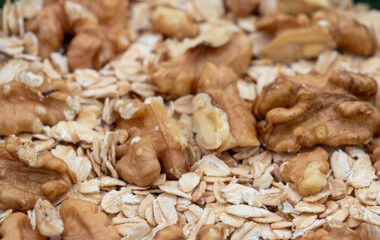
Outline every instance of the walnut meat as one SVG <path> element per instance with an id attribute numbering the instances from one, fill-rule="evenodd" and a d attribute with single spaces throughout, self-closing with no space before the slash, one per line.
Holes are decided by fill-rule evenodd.
<path id="1" fill-rule="evenodd" d="M 318 148 L 312 152 L 302 153 L 296 156 L 286 160 L 281 166 L 280 171 L 283 178 L 288 182 L 294 183 L 298 187 L 298 191 L 304 196 L 317 193 L 320 189 L 326 185 L 327 183 L 326 175 L 329 169 L 328 156 L 327 152 L 323 148 Z"/>
<path id="2" fill-rule="evenodd" d="M 60 214 L 64 223 L 64 231 L 61 237 L 66 240 L 75 240 L 86 239 L 101 240 L 106 239 L 113 240 L 117 240 L 121 239 L 116 229 L 109 226 L 108 221 L 106 214 L 99 212 L 98 207 L 95 203 L 83 200 L 77 199 L 67 199 L 61 206 L 60 210 Z"/>
<path id="3" fill-rule="evenodd" d="M 144 103 L 126 103 L 131 109 L 120 107 L 118 108 L 121 116 L 127 116 L 126 119 L 119 119 L 116 127 L 130 130 L 134 128 L 138 129 L 140 133 L 135 130 L 132 131 L 136 136 L 126 143 L 131 150 L 126 150 L 125 154 L 137 158 L 133 160 L 123 157 L 116 165 L 117 170 L 126 181 L 134 179 L 136 184 L 144 185 L 148 185 L 154 181 L 153 177 L 158 173 L 158 167 L 155 160 L 158 159 L 161 165 L 161 169 L 165 172 L 170 179 L 178 179 L 182 174 L 188 170 L 188 165 L 185 158 L 184 151 L 187 145 L 187 140 L 180 131 L 176 123 L 167 115 L 164 107 L 162 98 L 155 97 L 146 99 Z M 149 169 L 146 169 L 142 172 L 133 172 L 123 169 L 129 165 L 128 161 L 138 161 L 143 166 L 142 161 L 150 162 Z M 142 173 L 148 174 L 150 172 L 154 174 L 145 180 L 140 177 L 135 176 Z M 138 152 L 132 152 L 139 149 L 145 149 L 144 155 L 138 155 Z M 129 112 L 129 114 L 124 114 L 122 110 Z M 137 163 L 134 163 L 137 171 Z M 135 181 L 140 179 L 143 181 Z"/>
<path id="4" fill-rule="evenodd" d="M 2 235 L 2 239 L 5 240 L 22 240 L 26 239 L 31 240 L 44 240 L 48 238 L 40 234 L 37 228 L 33 229 L 29 219 L 27 215 L 23 213 L 19 212 L 12 214 L 4 220 L 4 221 L 1 225 L 0 231 Z"/>
<path id="5" fill-rule="evenodd" d="M 69 169 L 64 161 L 55 157 L 49 151 L 37 152 L 31 143 L 22 145 L 20 140 L 13 136 L 6 138 L 5 147 L 0 147 L 0 208 L 6 209 L 11 208 L 15 210 L 27 210 L 33 208 L 38 199 L 51 200 L 57 196 L 68 191 L 70 187 L 75 181 L 75 175 Z"/>
<path id="6" fill-rule="evenodd" d="M 122 0 L 103 0 L 94 2 L 86 0 L 73 1 L 63 0 L 46 5 L 37 16 L 30 19 L 26 22 L 26 29 L 35 33 L 38 38 L 39 48 L 39 55 L 42 57 L 48 57 L 53 52 L 59 50 L 63 42 L 65 34 L 74 35 L 67 52 L 68 61 L 70 69 L 74 70 L 78 68 L 99 68 L 112 59 L 118 53 L 126 49 L 128 42 L 126 27 L 127 2 Z"/>
<path id="7" fill-rule="evenodd" d="M 234 13 L 239 16 L 245 16 L 249 15 L 257 9 L 259 5 L 260 0 L 226 0 L 226 4 L 229 9 Z"/>
<path id="8" fill-rule="evenodd" d="M 160 230 L 154 235 L 153 240 L 184 240 L 186 239 L 180 226 L 176 225 L 172 225 L 164 228 Z"/>
<path id="9" fill-rule="evenodd" d="M 222 151 L 236 147 L 257 146 L 260 144 L 257 138 L 255 129 L 256 121 L 254 117 L 251 113 L 250 106 L 240 97 L 237 86 L 237 76 L 232 70 L 225 66 L 217 67 L 214 64 L 210 63 L 205 65 L 204 69 L 199 81 L 197 90 L 199 94 L 194 97 L 193 102 L 194 123 L 197 130 L 197 138 L 199 143 L 206 149 L 218 149 L 218 151 Z"/>
<path id="10" fill-rule="evenodd" d="M 217 226 L 213 225 L 203 225 L 198 232 L 196 238 L 196 240 L 221 240 L 223 239 L 223 235 L 219 228 Z"/>
<path id="11" fill-rule="evenodd" d="M 202 41 L 189 49 L 183 54 L 168 61 L 162 62 L 154 69 L 152 77 L 153 82 L 157 85 L 159 92 L 168 93 L 173 97 L 180 97 L 192 93 L 196 93 L 199 78 L 205 65 L 210 62 L 218 66 L 225 65 L 229 67 L 239 76 L 248 64 L 251 58 L 252 50 L 252 45 L 250 39 L 244 33 L 239 32 L 231 34 L 229 41 L 220 46 L 215 47 Z M 216 43 L 219 39 L 215 39 Z"/>
<path id="12" fill-rule="evenodd" d="M 183 11 L 171 8 L 159 6 L 153 13 L 152 18 L 152 30 L 163 34 L 168 37 L 175 38 L 181 40 L 184 38 L 191 38 L 196 36 L 199 32 L 199 28 L 190 15 Z"/>
<path id="13" fill-rule="evenodd" d="M 372 98 L 377 90 L 377 84 L 373 79 L 367 76 L 346 71 L 336 71 L 326 75 L 314 73 L 289 77 L 279 77 L 272 83 L 266 86 L 254 105 L 255 116 L 260 119 L 265 118 L 265 123 L 259 124 L 258 129 L 263 144 L 268 148 L 277 152 L 297 152 L 303 147 L 310 147 L 320 144 L 331 146 L 358 144 L 363 143 L 373 136 L 379 126 L 380 116 L 378 110 L 366 101 Z"/>
<path id="14" fill-rule="evenodd" d="M 324 227 L 315 231 L 307 231 L 305 235 L 301 237 L 301 240 L 333 240 L 337 239 L 342 240 L 359 240 L 361 239 L 358 234 L 354 231 L 348 228 L 341 223 L 332 222 L 334 223 L 329 223 L 324 225 Z"/>

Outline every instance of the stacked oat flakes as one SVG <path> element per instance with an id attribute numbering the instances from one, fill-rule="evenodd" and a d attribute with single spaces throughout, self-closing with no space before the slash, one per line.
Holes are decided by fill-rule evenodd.
<path id="1" fill-rule="evenodd" d="M 220 239 L 380 239 L 380 170 L 378 130 L 380 124 L 378 82 L 380 78 L 380 58 L 377 48 L 380 37 L 380 13 L 361 5 L 353 6 L 350 1 L 272 0 L 155 0 L 141 1 L 105 0 L 23 0 L 3 6 L 0 40 L 0 235 L 5 239 Z"/>

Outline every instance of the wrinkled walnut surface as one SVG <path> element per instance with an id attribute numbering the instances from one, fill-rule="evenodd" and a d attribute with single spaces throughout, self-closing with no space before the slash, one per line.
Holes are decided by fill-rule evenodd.
<path id="1" fill-rule="evenodd" d="M 73 182 L 75 182 L 75 178 L 64 161 L 53 156 L 50 152 L 46 151 L 39 153 L 35 152 L 29 145 L 22 146 L 20 140 L 12 136 L 7 139 L 5 146 L 0 148 L 0 207 L 5 209 L 10 208 L 17 210 L 27 210 L 33 208 L 38 199 L 51 200 L 57 196 L 68 191 Z"/>
<path id="2" fill-rule="evenodd" d="M 16 213 L 14 213 L 5 219 L 5 220 L 1 225 L 0 231 L 4 240 L 26 240 L 24 239 L 33 240 L 44 240 L 48 238 L 40 234 L 37 228 L 33 230 L 30 220 L 26 214 L 19 212 Z"/>
<path id="3" fill-rule="evenodd" d="M 221 240 L 223 239 L 223 235 L 219 228 L 217 226 L 211 225 L 203 225 L 200 229 L 196 237 L 196 240 Z"/>
<path id="4" fill-rule="evenodd" d="M 186 238 L 181 228 L 177 225 L 173 225 L 164 228 L 160 230 L 154 235 L 153 240 L 185 240 Z"/>
<path id="5" fill-rule="evenodd" d="M 344 240 L 359 240 L 360 238 L 356 231 L 351 230 L 344 226 L 331 226 L 328 224 L 324 224 L 326 225 L 322 228 L 315 231 L 311 231 L 307 232 L 304 236 L 299 239 L 302 240 L 337 240 L 335 239 Z"/>
<path id="6" fill-rule="evenodd" d="M 267 148 L 277 152 L 297 152 L 303 147 L 310 147 L 320 144 L 331 146 L 362 143 L 371 138 L 379 126 L 380 116 L 378 110 L 373 106 L 365 101 L 373 97 L 377 90 L 377 84 L 373 79 L 367 76 L 346 71 L 336 71 L 327 76 L 314 73 L 289 77 L 279 77 L 272 83 L 266 86 L 254 105 L 255 116 L 260 119 L 265 118 L 266 122 L 260 125 L 258 129 L 263 143 Z"/>

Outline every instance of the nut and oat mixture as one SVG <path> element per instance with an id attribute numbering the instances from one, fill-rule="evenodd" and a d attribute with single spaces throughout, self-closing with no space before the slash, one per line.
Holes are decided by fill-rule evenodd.
<path id="1" fill-rule="evenodd" d="M 44 239 L 204 240 L 293 239 L 309 240 L 358 239 L 366 240 L 380 239 L 380 93 L 380 13 L 362 4 L 355 5 L 349 0 L 150 0 L 143 1 L 109 0 L 20 0 L 13 3 L 7 0 L 1 12 L 0 53 L 0 238 L 5 240 Z"/>

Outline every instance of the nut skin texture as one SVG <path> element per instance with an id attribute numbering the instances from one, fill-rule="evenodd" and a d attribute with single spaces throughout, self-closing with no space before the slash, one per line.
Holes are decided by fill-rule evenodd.
<path id="1" fill-rule="evenodd" d="M 26 132 L 37 133 L 42 131 L 42 125 L 54 125 L 60 121 L 66 120 L 65 111 L 72 111 L 71 107 L 68 105 L 66 100 L 70 97 L 66 84 L 62 81 L 54 81 L 49 83 L 45 83 L 41 86 L 37 88 L 31 89 L 24 84 L 16 81 L 13 81 L 7 84 L 0 85 L 0 110 L 1 114 L 0 123 L 0 135 L 8 136 L 12 134 L 16 134 L 22 132 Z M 37 112 L 36 108 L 42 108 L 46 111 L 42 114 Z"/>
<path id="2" fill-rule="evenodd" d="M 218 67 L 211 63 L 205 64 L 205 66 L 198 84 L 198 93 L 206 93 L 210 95 L 212 99 L 212 104 L 218 106 L 227 114 L 229 127 L 230 131 L 228 136 L 221 144 L 217 151 L 222 151 L 233 148 L 238 146 L 242 147 L 251 146 L 259 146 L 260 144 L 256 136 L 257 136 L 255 128 L 256 121 L 251 112 L 249 105 L 240 97 L 237 86 L 237 82 L 238 78 L 234 72 L 230 68 L 223 66 Z M 198 123 L 199 125 L 203 123 Z"/>
<path id="3" fill-rule="evenodd" d="M 63 240 L 101 240 L 106 239 L 113 240 L 117 240 L 121 239 L 116 229 L 109 226 L 108 221 L 106 214 L 98 211 L 98 206 L 94 203 L 88 201 L 77 199 L 72 198 L 65 201 L 61 206 L 60 210 L 60 214 L 64 223 L 64 231 L 61 236 Z"/>
<path id="4" fill-rule="evenodd" d="M 215 64 L 216 66 L 225 65 L 229 67 L 239 76 L 248 64 L 251 58 L 252 52 L 252 44 L 249 38 L 243 33 L 239 32 L 233 34 L 227 43 L 219 47 L 214 47 L 207 45 L 201 43 L 195 47 L 188 50 L 183 54 L 168 61 L 162 62 L 153 70 L 152 79 L 157 86 L 159 92 L 168 93 L 175 98 L 189 94 L 196 93 L 198 82 L 204 67 L 209 62 Z"/>
<path id="5" fill-rule="evenodd" d="M 283 178 L 288 182 L 294 183 L 298 187 L 298 191 L 304 196 L 317 193 L 320 189 L 326 185 L 327 183 L 326 175 L 329 169 L 328 156 L 327 152 L 323 148 L 318 148 L 312 152 L 302 153 L 294 157 L 288 159 L 285 163 L 281 165 L 280 172 Z"/>
<path id="6" fill-rule="evenodd" d="M 341 223 L 338 223 L 338 226 L 331 226 L 328 224 L 324 225 L 324 227 L 315 231 L 312 231 L 306 232 L 306 234 L 299 239 L 301 240 L 333 240 L 337 239 L 342 240 L 359 240 L 361 239 L 358 234 L 358 233 L 344 226 L 340 226 Z M 333 223 L 330 225 L 334 225 L 334 221 Z"/>
<path id="7" fill-rule="evenodd" d="M 124 119 L 120 118 L 117 122 L 117 127 L 129 130 L 133 128 L 139 129 L 141 141 L 149 143 L 149 147 L 154 148 L 146 152 L 151 157 L 145 160 L 153 163 L 152 168 L 151 168 L 156 175 L 158 167 L 155 160 L 158 159 L 161 165 L 161 169 L 165 172 L 170 179 L 177 179 L 184 173 L 188 171 L 188 165 L 186 161 L 184 151 L 187 146 L 187 141 L 174 121 L 167 115 L 161 98 L 150 98 L 139 106 L 139 110 L 129 119 Z M 116 167 L 120 173 L 126 173 L 121 167 L 124 163 L 119 161 Z M 152 177 L 149 182 L 144 180 L 144 185 L 149 185 L 154 181 Z M 124 180 L 128 179 L 132 176 L 122 176 Z M 157 156 L 154 158 L 153 150 Z M 138 174 L 137 172 L 132 175 Z"/>
<path id="8" fill-rule="evenodd" d="M 126 144 L 128 147 L 125 154 L 118 162 L 116 166 L 116 169 L 119 175 L 123 177 L 127 182 L 135 184 L 139 186 L 144 186 L 148 185 L 156 180 L 160 176 L 161 168 L 156 152 L 154 148 L 154 143 L 152 139 L 149 135 L 141 135 L 141 131 L 137 128 L 133 128 L 129 130 L 130 138 Z M 140 138 L 136 143 L 133 139 L 137 139 Z"/>
<path id="9" fill-rule="evenodd" d="M 184 240 L 186 239 L 181 228 L 177 225 L 171 225 L 173 226 L 166 227 L 160 230 L 154 235 L 153 240 Z"/>
<path id="10" fill-rule="evenodd" d="M 257 0 L 226 0 L 226 4 L 229 9 L 235 14 L 239 16 L 247 16 L 254 12 L 258 7 L 259 5 L 259 1 Z"/>
<path id="11" fill-rule="evenodd" d="M 198 232 L 197 237 L 196 235 L 196 240 L 223 240 L 223 235 L 219 228 L 217 226 L 213 225 L 203 225 Z"/>
<path id="12" fill-rule="evenodd" d="M 297 152 L 303 147 L 312 147 L 318 144 L 333 146 L 357 144 L 363 143 L 373 136 L 379 126 L 380 115 L 377 109 L 366 101 L 370 100 L 377 91 L 376 81 L 367 76 L 346 71 L 334 71 L 327 76 L 314 73 L 289 77 L 279 77 L 272 83 L 266 86 L 254 105 L 255 116 L 260 119 L 265 118 L 266 123 L 259 124 L 258 129 L 262 142 L 268 149 L 278 152 Z"/>
<path id="13" fill-rule="evenodd" d="M 28 158 L 23 158 L 21 149 L 25 146 L 21 146 L 20 140 L 12 136 L 7 138 L 5 146 L 0 148 L 0 207 L 5 209 L 10 208 L 24 211 L 33 208 L 38 199 L 51 200 L 57 196 L 68 191 L 72 184 L 75 183 L 75 175 L 69 169 L 64 161 L 55 157 L 48 151 L 37 153 L 35 161 L 28 161 Z M 31 150 L 26 145 L 26 149 L 30 152 Z"/>
<path id="14" fill-rule="evenodd" d="M 259 31 L 263 31 L 274 35 L 279 34 L 284 31 L 291 29 L 300 28 L 309 26 L 310 22 L 310 21 L 309 17 L 303 14 L 301 14 L 296 17 L 285 14 L 276 14 L 278 15 L 264 16 L 259 18 L 256 23 L 256 26 Z"/>
<path id="15" fill-rule="evenodd" d="M 174 38 L 181 40 L 185 38 L 191 38 L 197 36 L 199 32 L 199 28 L 190 15 L 183 11 L 166 7 L 162 7 L 160 6 L 154 11 L 152 19 L 152 30 L 156 32 L 161 33 L 167 37 Z"/>
<path id="16" fill-rule="evenodd" d="M 5 240 L 22 240 L 26 239 L 31 240 L 44 240 L 48 238 L 40 234 L 37 228 L 33 230 L 32 226 L 28 217 L 26 214 L 19 212 L 12 214 L 4 220 L 4 221 L 1 226 L 0 231 L 2 235 L 2 239 Z"/>
<path id="17" fill-rule="evenodd" d="M 61 47 L 65 34 L 73 34 L 74 38 L 70 43 L 67 54 L 69 66 L 72 71 L 78 68 L 94 68 L 99 69 L 106 63 L 114 58 L 115 54 L 125 50 L 126 46 L 121 39 L 127 39 L 128 35 L 125 29 L 126 25 L 126 16 L 127 12 L 126 1 L 120 0 L 103 0 L 94 2 L 87 0 L 82 0 L 70 1 L 69 4 L 75 4 L 84 7 L 79 11 L 83 13 L 81 16 L 76 15 L 67 5 L 69 1 L 65 0 L 61 0 L 45 6 L 36 17 L 29 19 L 26 23 L 26 30 L 34 32 L 37 36 L 39 40 L 39 55 L 44 58 L 49 56 L 52 52 L 56 51 Z M 73 20 L 70 14 L 74 14 L 77 19 Z"/>

